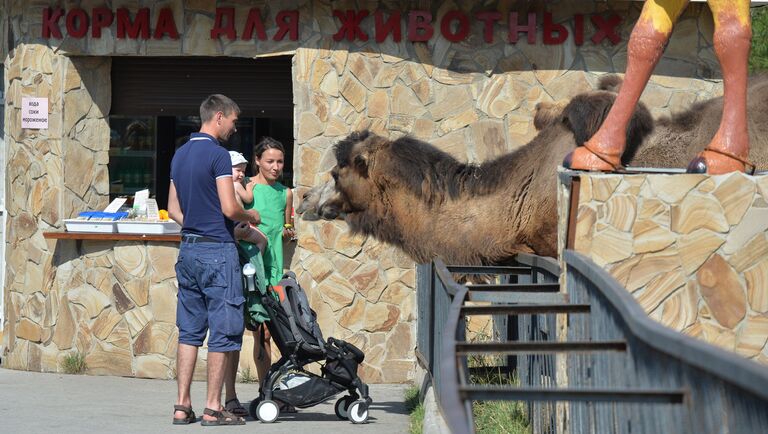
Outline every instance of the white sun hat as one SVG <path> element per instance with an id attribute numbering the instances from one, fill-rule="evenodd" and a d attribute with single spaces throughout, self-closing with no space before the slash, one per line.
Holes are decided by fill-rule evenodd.
<path id="1" fill-rule="evenodd" d="M 232 166 L 236 166 L 242 164 L 247 164 L 248 162 L 246 158 L 242 155 L 242 153 L 235 151 L 229 151 Z"/>

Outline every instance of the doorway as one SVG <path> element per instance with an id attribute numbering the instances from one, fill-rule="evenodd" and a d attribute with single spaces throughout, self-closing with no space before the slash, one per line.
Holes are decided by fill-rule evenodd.
<path id="1" fill-rule="evenodd" d="M 286 149 L 286 161 L 282 184 L 293 187 L 293 100 L 291 55 L 260 59 L 222 58 L 216 57 L 113 57 L 112 62 L 112 106 L 109 118 L 110 130 L 110 198 L 133 195 L 138 190 L 148 188 L 161 209 L 167 207 L 167 195 L 170 182 L 170 163 L 176 149 L 186 141 L 190 134 L 200 129 L 199 106 L 205 97 L 214 93 L 226 94 L 239 105 L 241 112 L 237 125 L 238 132 L 222 145 L 228 149 L 241 152 L 252 163 L 253 147 L 263 137 L 268 136 L 279 140 Z"/>

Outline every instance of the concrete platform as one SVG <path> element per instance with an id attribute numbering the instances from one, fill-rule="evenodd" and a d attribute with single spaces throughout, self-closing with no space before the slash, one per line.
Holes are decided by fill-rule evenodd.
<path id="1" fill-rule="evenodd" d="M 0 369 L 0 414 L 3 418 L 0 429 L 4 433 L 72 433 L 95 432 L 126 433 L 191 432 L 210 431 L 274 433 L 304 433 L 321 432 L 367 434 L 383 434 L 404 433 L 408 431 L 409 421 L 404 402 L 404 392 L 408 385 L 370 385 L 370 393 L 373 401 L 368 425 L 356 425 L 337 419 L 333 409 L 335 398 L 311 408 L 299 410 L 299 413 L 282 416 L 273 424 L 265 424 L 249 418 L 245 426 L 203 427 L 199 423 L 177 427 L 171 424 L 177 384 L 172 381 L 127 378 L 38 373 Z M 194 382 L 192 388 L 193 407 L 199 419 L 204 408 L 205 382 Z M 244 405 L 257 396 L 258 388 L 256 384 L 238 384 L 238 394 Z"/>

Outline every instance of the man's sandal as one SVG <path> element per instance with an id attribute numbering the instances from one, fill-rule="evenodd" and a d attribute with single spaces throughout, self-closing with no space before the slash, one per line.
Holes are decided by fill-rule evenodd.
<path id="1" fill-rule="evenodd" d="M 196 421 L 196 416 L 194 412 L 191 407 L 180 405 L 174 405 L 174 415 L 176 411 L 180 411 L 184 412 L 186 416 L 183 418 L 173 418 L 173 425 L 184 425 L 192 423 Z"/>
<path id="2" fill-rule="evenodd" d="M 206 420 L 204 417 L 201 422 L 201 426 L 212 426 L 235 425 L 245 425 L 245 419 L 237 416 L 226 410 L 217 411 L 209 408 L 205 408 L 203 414 L 217 418 L 213 420 Z"/>
<path id="3" fill-rule="evenodd" d="M 239 417 L 244 417 L 248 416 L 248 410 L 244 408 L 237 398 L 233 398 L 225 402 L 224 409 Z"/>

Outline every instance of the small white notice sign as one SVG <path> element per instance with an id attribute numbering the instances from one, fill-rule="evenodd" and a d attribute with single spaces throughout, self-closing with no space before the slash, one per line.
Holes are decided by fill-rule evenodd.
<path id="1" fill-rule="evenodd" d="M 22 112 L 21 110 L 22 120 L 21 127 L 27 129 L 48 129 L 48 98 L 22 98 Z"/>
<path id="2" fill-rule="evenodd" d="M 147 205 L 147 220 L 153 221 L 160 220 L 159 216 L 159 212 L 158 205 L 155 199 L 147 199 L 146 203 Z"/>
<path id="3" fill-rule="evenodd" d="M 124 198 L 117 198 L 112 201 L 104 210 L 104 212 L 111 213 L 115 213 L 119 211 L 120 207 L 126 202 L 127 198 L 122 197 Z"/>

